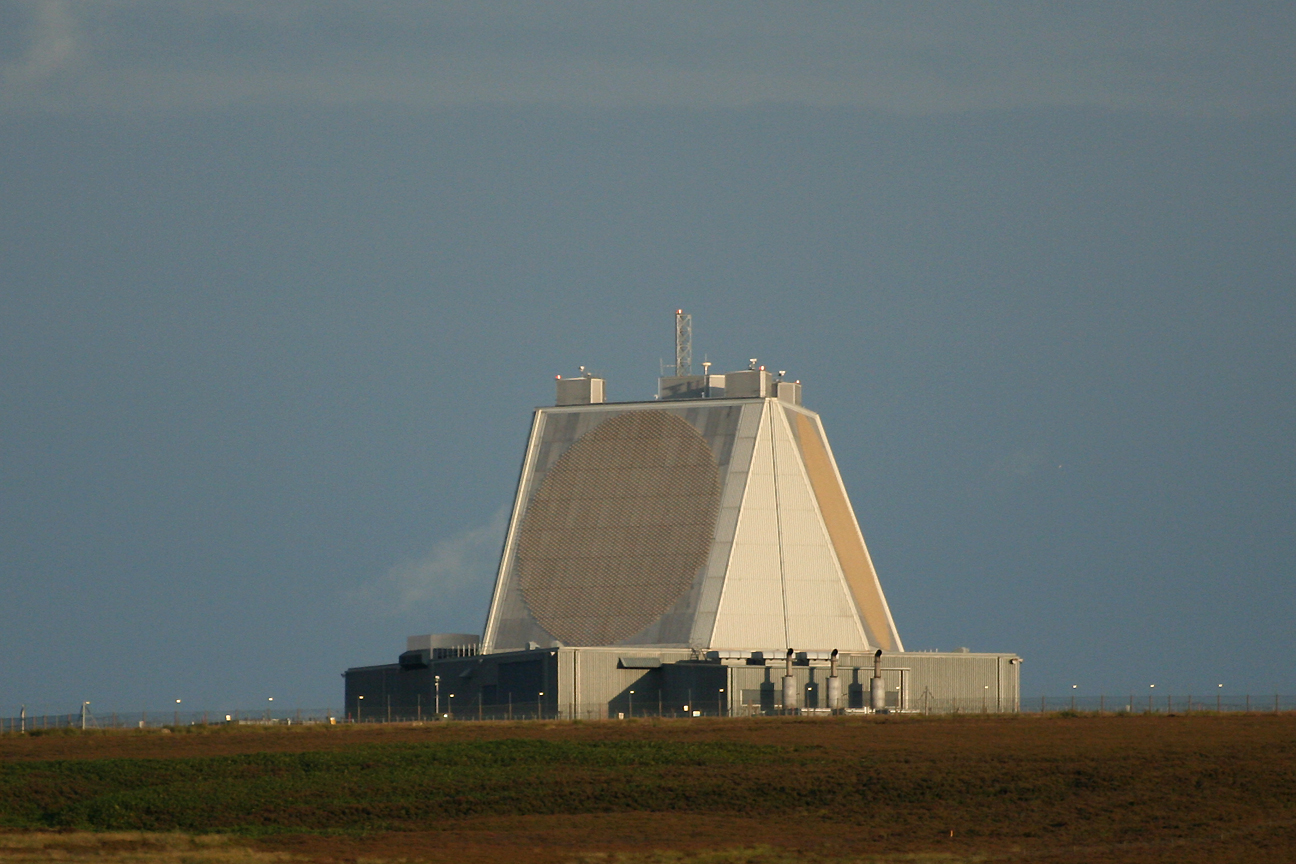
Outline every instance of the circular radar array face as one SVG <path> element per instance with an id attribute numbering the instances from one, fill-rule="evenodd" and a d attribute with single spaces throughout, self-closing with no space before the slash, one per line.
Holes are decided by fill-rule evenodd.
<path id="1" fill-rule="evenodd" d="M 719 471 L 710 447 L 692 425 L 665 410 L 638 410 L 613 417 L 586 433 L 557 461 L 531 500 L 520 530 L 516 565 L 522 596 L 541 627 L 568 646 L 614 645 L 645 629 L 689 591 L 709 554 L 719 502 Z"/>

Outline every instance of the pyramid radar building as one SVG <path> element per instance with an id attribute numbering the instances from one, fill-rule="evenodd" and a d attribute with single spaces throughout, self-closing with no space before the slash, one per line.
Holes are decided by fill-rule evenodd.
<path id="1" fill-rule="evenodd" d="M 408 716 L 411 703 L 440 717 L 458 708 L 486 719 L 530 702 L 535 716 L 606 716 L 684 710 L 700 691 L 716 695 L 684 713 L 740 714 L 803 711 L 975 709 L 1017 711 L 1020 658 L 1011 654 L 905 652 L 818 413 L 801 405 L 802 385 L 751 361 L 748 368 L 725 374 L 691 374 L 691 317 L 676 313 L 676 363 L 652 402 L 605 402 L 605 381 L 588 373 L 556 380 L 557 405 L 535 409 L 484 633 L 410 637 L 399 664 L 351 669 L 346 673 L 348 714 L 396 701 L 398 717 Z M 770 662 L 785 667 L 775 688 Z M 852 677 L 843 691 L 842 672 Z"/>
<path id="2" fill-rule="evenodd" d="M 663 387 L 663 398 L 651 403 L 600 403 L 582 398 L 601 389 L 598 378 L 575 379 L 573 403 L 536 410 L 483 641 L 484 652 L 522 650 L 533 644 L 573 646 L 655 646 L 723 650 L 902 650 L 901 642 L 834 459 L 820 417 L 799 404 L 800 386 L 755 368 L 712 378 L 706 398 L 674 397 Z"/>

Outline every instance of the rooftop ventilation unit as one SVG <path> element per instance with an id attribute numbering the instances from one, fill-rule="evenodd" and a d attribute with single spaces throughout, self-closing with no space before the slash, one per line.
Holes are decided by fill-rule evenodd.
<path id="1" fill-rule="evenodd" d="M 556 377 L 556 405 L 561 406 L 599 404 L 605 402 L 605 379 L 594 376 L 581 367 L 581 373 L 579 377 L 565 379 L 560 375 Z"/>

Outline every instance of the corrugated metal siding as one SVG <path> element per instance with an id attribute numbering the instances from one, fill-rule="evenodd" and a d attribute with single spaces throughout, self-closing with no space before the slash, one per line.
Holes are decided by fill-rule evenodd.
<path id="1" fill-rule="evenodd" d="M 661 669 L 622 669 L 617 665 L 621 656 L 648 656 L 642 648 L 626 650 L 597 648 L 589 649 L 559 649 L 560 669 L 570 670 L 560 677 L 560 686 L 572 686 L 570 690 L 561 691 L 559 701 L 568 719 L 603 719 L 630 708 L 629 689 L 636 689 L 637 713 L 647 713 L 650 706 L 655 707 L 660 696 Z M 672 663 L 689 659 L 694 655 L 686 649 L 653 650 L 650 655 L 661 657 L 664 663 Z"/>
<path id="2" fill-rule="evenodd" d="M 952 653 L 899 653 L 883 655 L 883 677 L 888 708 L 910 712 L 1014 712 L 1019 710 L 1019 665 L 1013 662 L 1015 655 L 958 654 Z M 781 682 L 784 672 L 783 664 L 773 663 L 768 666 L 732 666 L 731 671 L 736 704 L 754 705 L 750 697 L 759 693 L 761 687 L 774 688 L 766 707 L 782 708 Z M 873 673 L 872 657 L 862 654 L 842 655 L 838 671 L 847 708 L 863 708 L 868 702 L 869 683 Z M 799 707 L 807 707 L 804 699 L 808 685 L 825 682 L 829 670 L 827 664 L 792 667 L 802 699 Z"/>
<path id="3" fill-rule="evenodd" d="M 429 669 L 403 673 L 397 664 L 349 669 L 346 674 L 346 711 L 354 717 L 363 694 L 362 720 L 386 719 L 389 704 L 392 720 L 427 716 L 436 708 L 432 675 L 441 675 L 441 709 L 464 719 L 536 716 L 537 711 L 570 719 L 615 717 L 617 713 L 655 714 L 660 700 L 664 713 L 680 712 L 679 697 L 691 691 L 710 715 L 719 704 L 739 713 L 759 713 L 764 696 L 768 710 L 781 709 L 783 664 L 776 661 L 767 666 L 726 665 L 686 662 L 681 670 L 670 665 L 698 659 L 693 651 L 639 648 L 571 648 L 497 654 L 431 662 Z M 968 654 L 888 653 L 882 659 L 889 708 L 920 712 L 1009 712 L 1019 710 L 1020 666 L 1015 655 Z M 845 707 L 860 709 L 866 704 L 873 656 L 861 653 L 841 654 L 839 667 Z M 802 707 L 816 707 L 805 700 L 815 691 L 822 700 L 829 666 L 816 660 L 809 666 L 794 665 Z M 665 666 L 655 669 L 621 669 L 617 664 L 621 657 L 659 657 Z M 716 690 L 726 685 L 727 697 Z"/>
<path id="4" fill-rule="evenodd" d="M 952 710 L 971 712 L 988 711 L 1016 711 L 1019 706 L 1019 665 L 1008 661 L 1016 659 L 1014 655 L 906 652 L 883 655 L 883 667 L 899 666 L 909 670 L 909 694 L 905 708 L 910 710 L 942 712 Z M 872 659 L 850 656 L 849 662 L 867 666 Z"/>

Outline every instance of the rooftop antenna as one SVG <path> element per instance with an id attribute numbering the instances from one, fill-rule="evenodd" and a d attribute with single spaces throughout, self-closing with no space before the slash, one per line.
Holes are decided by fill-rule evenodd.
<path id="1" fill-rule="evenodd" d="M 685 314 L 681 309 L 677 309 L 675 317 L 675 376 L 684 376 L 691 375 L 692 357 L 692 341 L 691 314 Z"/>

